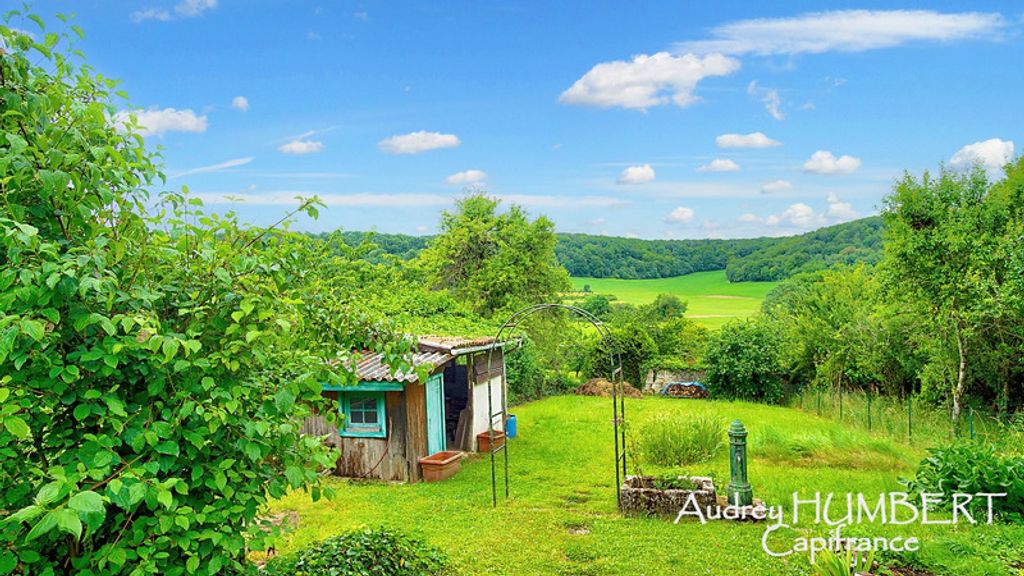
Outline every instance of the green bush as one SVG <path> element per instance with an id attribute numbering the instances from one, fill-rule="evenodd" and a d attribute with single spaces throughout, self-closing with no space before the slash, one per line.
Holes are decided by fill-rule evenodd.
<path id="1" fill-rule="evenodd" d="M 781 359 L 781 347 L 779 337 L 771 325 L 763 320 L 732 321 L 710 337 L 705 360 L 709 393 L 714 398 L 738 399 L 774 403 L 782 399 L 783 394 L 780 363 Z"/>
<path id="2" fill-rule="evenodd" d="M 358 301 L 347 305 L 343 297 L 360 285 L 344 259 L 324 260 L 303 237 L 243 226 L 234 214 L 209 215 L 186 192 L 149 195 L 164 180 L 134 121 L 116 113 L 127 104 L 112 92 L 118 83 L 94 72 L 77 55 L 78 27 L 46 34 L 41 18 L 9 12 L 0 19 L 0 99 L 4 104 L 0 127 L 0 469 L 0 574 L 133 574 L 198 575 L 230 573 L 244 569 L 246 551 L 264 549 L 276 529 L 265 530 L 259 515 L 270 499 L 304 488 L 316 501 L 326 489 L 318 472 L 337 456 L 296 426 L 316 405 L 325 409 L 320 382 L 344 384 L 357 380 L 348 362 L 329 365 L 343 349 L 374 349 L 395 369 L 412 348 Z M 7 22 L 39 24 L 33 35 L 17 31 Z M 305 201 L 294 211 L 315 214 L 315 201 Z"/>
<path id="3" fill-rule="evenodd" d="M 263 572 L 268 576 L 419 576 L 439 575 L 447 573 L 448 560 L 439 549 L 421 541 L 381 527 L 377 529 L 366 529 L 353 531 L 316 542 L 299 552 L 270 560 Z"/>
<path id="4" fill-rule="evenodd" d="M 660 416 L 642 426 L 638 433 L 638 449 L 643 460 L 651 464 L 662 466 L 680 466 L 710 461 L 725 446 L 726 427 L 722 420 L 714 416 L 705 414 L 688 416 L 678 415 Z"/>
<path id="5" fill-rule="evenodd" d="M 947 495 L 955 493 L 973 494 L 978 493 L 1007 493 L 1005 498 L 992 498 L 993 510 L 996 517 L 1009 522 L 1019 522 L 1024 520 L 1024 460 L 1017 457 L 1001 455 L 992 444 L 959 442 L 942 447 L 930 449 L 928 455 L 919 465 L 914 477 L 903 481 L 909 490 L 916 493 L 943 493 Z M 987 499 L 975 498 L 967 507 L 978 522 L 987 519 Z M 951 509 L 952 500 L 943 499 L 943 509 Z"/>

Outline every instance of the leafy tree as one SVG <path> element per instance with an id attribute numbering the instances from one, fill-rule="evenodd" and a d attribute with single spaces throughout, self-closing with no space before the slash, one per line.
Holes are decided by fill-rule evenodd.
<path id="1" fill-rule="evenodd" d="M 670 320 L 682 317 L 687 308 L 687 304 L 674 294 L 663 293 L 657 295 L 654 301 L 648 304 L 643 306 L 643 312 L 649 321 L 658 322 Z"/>
<path id="2" fill-rule="evenodd" d="M 578 307 L 600 319 L 606 318 L 612 311 L 611 300 L 606 296 L 598 294 L 591 294 L 582 300 L 578 305 Z"/>
<path id="3" fill-rule="evenodd" d="M 990 201 L 988 180 L 983 170 L 979 168 L 963 175 L 943 168 L 936 178 L 926 172 L 920 180 L 907 174 L 886 200 L 885 213 L 888 232 L 884 263 L 892 293 L 924 305 L 934 331 L 950 345 L 933 346 L 936 374 L 946 383 L 952 399 L 952 419 L 958 420 L 967 384 L 972 355 L 991 312 L 1002 274 L 1003 263 L 995 260 L 997 244 L 1008 215 L 1001 205 Z"/>
<path id="4" fill-rule="evenodd" d="M 25 34 L 1 25 L 0 84 L 0 266 L 0 490 L 0 566 L 3 572 L 101 574 L 210 574 L 241 569 L 247 548 L 260 549 L 274 532 L 264 532 L 259 516 L 269 500 L 291 489 L 308 489 L 316 499 L 322 494 L 318 469 L 332 464 L 334 456 L 315 438 L 300 437 L 296 423 L 321 402 L 320 382 L 352 382 L 355 376 L 337 349 L 366 348 L 384 351 L 401 368 L 410 345 L 364 320 L 348 326 L 344 314 L 332 319 L 315 315 L 302 301 L 325 286 L 338 268 L 308 269 L 306 241 L 282 232 L 241 227 L 233 215 L 210 215 L 183 192 L 151 198 L 147 190 L 164 179 L 137 131 L 135 119 L 117 117 L 111 92 L 117 85 L 71 57 L 79 32 Z M 298 209 L 315 215 L 315 202 L 307 201 Z"/>
<path id="5" fill-rule="evenodd" d="M 773 326 L 761 318 L 742 321 L 732 321 L 710 336 L 706 356 L 707 381 L 710 394 L 714 397 L 769 402 L 779 402 L 782 398 L 781 341 Z"/>
<path id="6" fill-rule="evenodd" d="M 455 212 L 442 212 L 440 233 L 421 254 L 422 263 L 434 287 L 448 290 L 458 297 L 470 303 L 476 311 L 486 315 L 528 304 L 556 299 L 559 293 L 571 288 L 568 275 L 555 258 L 554 250 L 556 241 L 553 222 L 542 216 L 530 221 L 525 211 L 513 204 L 505 213 L 497 214 L 499 201 L 475 193 L 458 201 Z"/>
<path id="7" fill-rule="evenodd" d="M 614 367 L 611 360 L 613 351 L 619 354 L 625 380 L 638 387 L 643 385 L 648 364 L 658 353 L 657 345 L 643 326 L 636 321 L 612 327 L 613 341 L 605 339 L 596 340 L 590 352 L 589 371 L 591 375 L 611 378 Z"/>

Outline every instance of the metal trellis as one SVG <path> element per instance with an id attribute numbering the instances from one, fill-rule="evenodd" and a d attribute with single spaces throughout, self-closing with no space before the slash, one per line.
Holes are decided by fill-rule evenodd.
<path id="1" fill-rule="evenodd" d="M 495 429 L 496 419 L 501 425 L 501 431 L 504 432 L 507 418 L 507 380 L 504 369 L 504 356 L 502 360 L 501 381 L 502 393 L 500 410 L 495 411 L 492 387 L 490 377 L 494 351 L 499 349 L 504 338 L 508 338 L 515 334 L 522 322 L 537 312 L 554 309 L 559 309 L 571 312 L 587 320 L 597 329 L 602 341 L 606 343 L 612 367 L 611 378 L 613 413 L 613 431 L 615 451 L 616 489 L 616 501 L 621 508 L 620 489 L 627 472 L 627 458 L 625 428 L 625 398 L 623 386 L 623 373 L 619 348 L 611 332 L 600 319 L 585 310 L 571 305 L 552 303 L 543 303 L 529 306 L 514 313 L 507 319 L 498 331 L 488 351 L 486 370 L 488 402 L 488 431 L 490 443 L 492 498 L 492 505 L 497 507 L 497 472 L 496 453 L 501 452 L 503 456 L 504 472 L 505 498 L 509 498 L 509 473 L 508 438 L 497 447 L 495 440 Z"/>

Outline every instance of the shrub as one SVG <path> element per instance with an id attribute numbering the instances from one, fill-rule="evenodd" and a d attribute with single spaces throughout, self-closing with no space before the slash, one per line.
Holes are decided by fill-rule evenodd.
<path id="1" fill-rule="evenodd" d="M 590 375 L 611 379 L 613 367 L 611 359 L 613 351 L 618 352 L 625 380 L 638 387 L 643 387 L 646 365 L 658 354 L 657 346 L 645 327 L 638 321 L 631 321 L 612 329 L 614 341 L 602 339 L 595 342 L 589 353 L 588 366 Z"/>
<path id="2" fill-rule="evenodd" d="M 638 448 L 641 458 L 651 464 L 662 466 L 680 466 L 710 461 L 725 446 L 725 423 L 720 419 L 710 415 L 685 416 L 679 415 L 664 415 L 644 424 L 638 434 Z"/>
<path id="3" fill-rule="evenodd" d="M 318 500 L 323 487 L 318 471 L 336 458 L 317 438 L 302 436 L 296 423 L 322 402 L 320 382 L 347 383 L 356 379 L 347 363 L 328 368 L 340 350 L 371 348 L 385 354 L 392 366 L 412 348 L 408 341 L 400 347 L 387 326 L 343 310 L 341 298 L 357 280 L 307 250 L 309 242 L 280 232 L 243 227 L 234 214 L 208 215 L 183 192 L 149 196 L 163 179 L 133 120 L 113 116 L 124 105 L 111 94 L 117 83 L 81 65 L 73 42 L 82 32 L 44 33 L 42 19 L 28 15 L 41 29 L 31 36 L 6 25 L 22 16 L 10 11 L 0 23 L 0 99 L 5 105 L 0 120 L 0 189 L 0 467 L 0 573 L 47 574 L 217 574 L 242 570 L 247 549 L 262 549 L 275 532 L 262 530 L 259 514 L 270 499 L 301 488 Z M 315 212 L 313 202 L 303 202 L 297 210 Z M 321 263 L 315 270 L 303 264 L 310 260 Z"/>
<path id="4" fill-rule="evenodd" d="M 291 576 L 300 574 L 304 576 L 415 576 L 441 575 L 447 572 L 448 560 L 439 549 L 421 541 L 381 527 L 377 529 L 366 529 L 353 531 L 316 542 L 297 553 L 272 559 L 266 566 L 264 572 L 267 576 Z"/>
<path id="5" fill-rule="evenodd" d="M 783 395 L 780 363 L 781 355 L 780 340 L 771 326 L 763 320 L 748 320 L 728 323 L 709 339 L 705 361 L 709 394 L 716 398 L 739 399 L 774 403 L 780 401 Z"/>
<path id="6" fill-rule="evenodd" d="M 1019 522 L 1024 519 L 1024 460 L 1011 456 L 1000 455 L 992 444 L 984 443 L 973 443 L 959 442 L 942 447 L 930 449 L 928 455 L 919 465 L 913 478 L 902 481 L 910 491 L 917 493 L 971 494 L 980 493 L 1006 493 L 1006 498 L 993 498 L 993 511 L 996 517 L 1011 522 Z M 975 498 L 967 507 L 978 522 L 987 519 L 987 499 Z M 950 499 L 943 499 L 942 508 L 951 509 L 952 503 Z"/>

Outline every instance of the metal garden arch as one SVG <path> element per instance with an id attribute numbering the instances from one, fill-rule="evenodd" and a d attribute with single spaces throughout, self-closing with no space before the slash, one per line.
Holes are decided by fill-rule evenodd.
<path id="1" fill-rule="evenodd" d="M 499 451 L 503 454 L 504 470 L 505 498 L 509 498 L 509 472 L 508 441 L 502 442 L 500 446 L 495 446 L 495 419 L 498 418 L 504 431 L 507 414 L 507 379 L 503 368 L 502 373 L 502 394 L 500 410 L 495 411 L 492 387 L 489 380 L 494 351 L 499 347 L 503 339 L 513 335 L 523 321 L 537 312 L 553 309 L 562 309 L 573 313 L 590 322 L 598 331 L 603 342 L 607 342 L 612 369 L 611 373 L 615 456 L 616 486 L 616 501 L 621 507 L 620 492 L 621 484 L 625 477 L 627 468 L 624 397 L 623 390 L 623 374 L 621 362 L 621 353 L 612 333 L 596 316 L 578 307 L 564 304 L 542 303 L 529 306 L 514 313 L 507 319 L 498 331 L 488 351 L 487 366 L 488 390 L 488 429 L 490 444 L 492 491 L 492 505 L 497 507 L 496 455 Z"/>

